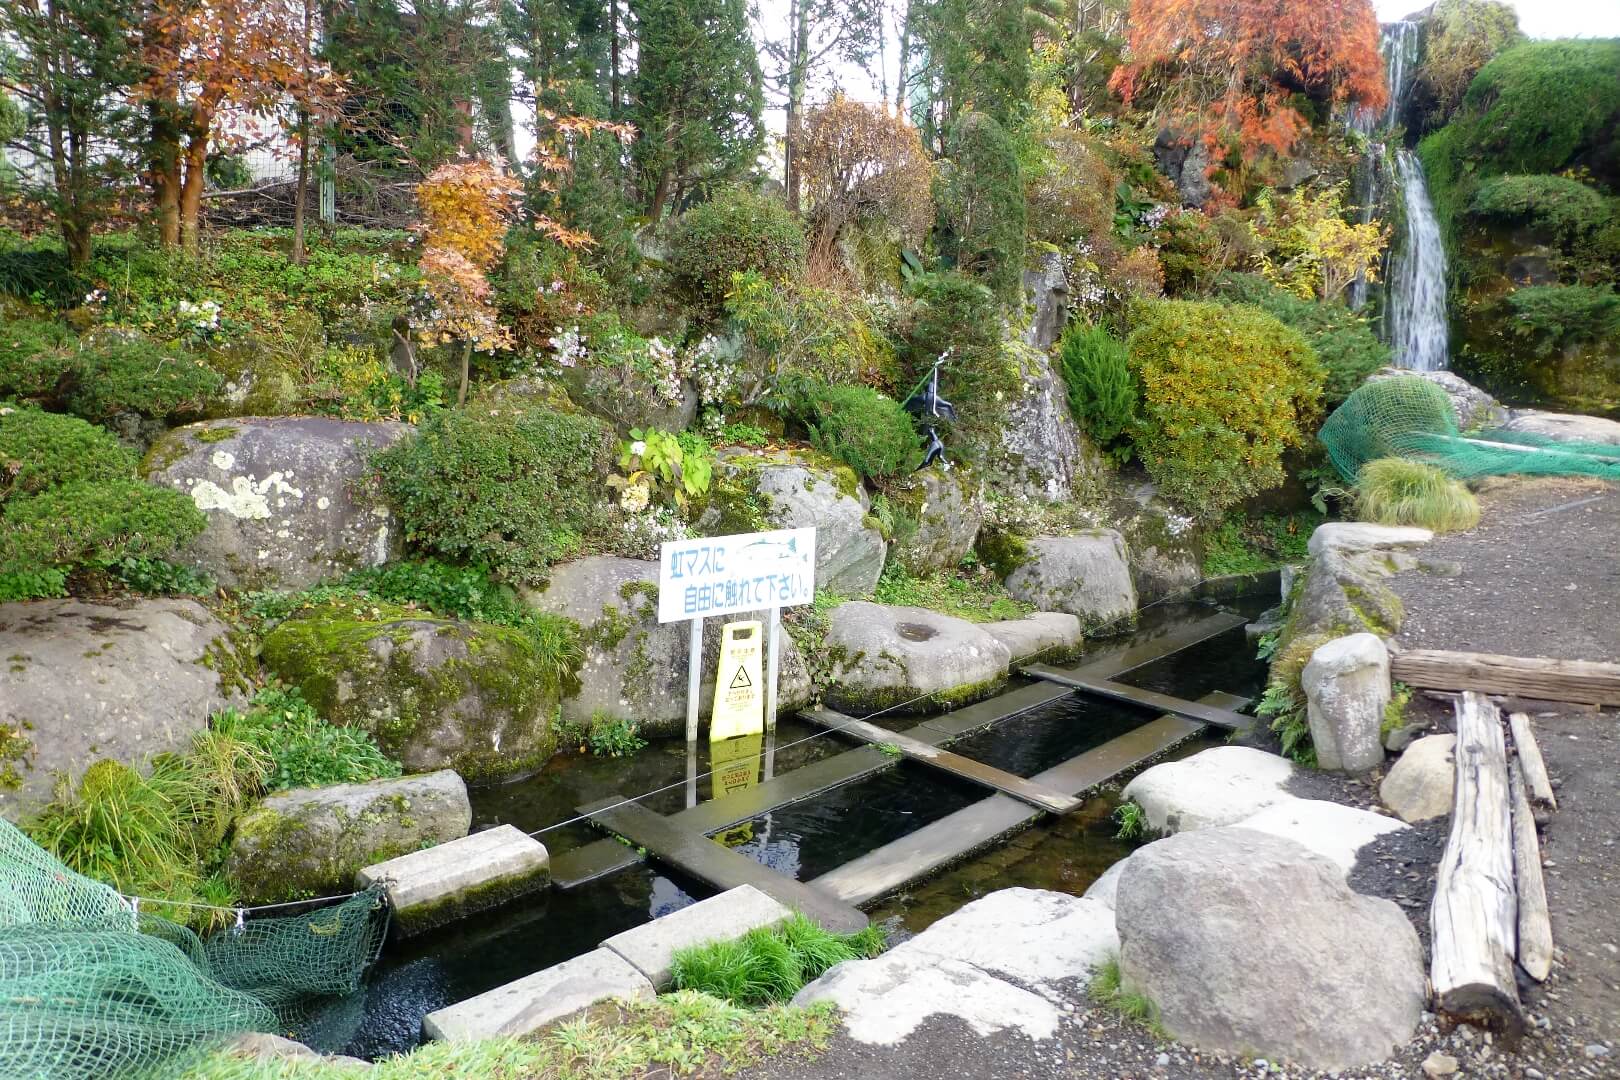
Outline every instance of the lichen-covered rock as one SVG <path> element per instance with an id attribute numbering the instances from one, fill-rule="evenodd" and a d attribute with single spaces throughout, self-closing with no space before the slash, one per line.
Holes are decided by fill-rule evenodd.
<path id="1" fill-rule="evenodd" d="M 1203 580 L 1202 551 L 1195 523 L 1155 500 L 1121 523 L 1120 530 L 1125 539 L 1132 577 L 1139 604 L 1146 605 L 1192 590 Z"/>
<path id="2" fill-rule="evenodd" d="M 534 639 L 519 630 L 489 624 L 429 617 L 413 610 L 379 603 L 360 614 L 332 604 L 283 622 L 264 638 L 263 661 L 278 677 L 301 689 L 306 699 L 330 722 L 367 729 L 387 755 L 418 772 L 452 767 L 472 784 L 501 782 L 534 770 L 553 753 L 556 737 L 552 723 L 562 696 L 572 686 L 572 676 L 557 670 L 559 657 L 544 655 Z"/>
<path id="3" fill-rule="evenodd" d="M 1024 337 L 1026 343 L 1040 350 L 1047 350 L 1056 343 L 1062 334 L 1068 319 L 1068 286 L 1061 253 L 1045 252 L 1036 257 L 1035 266 L 1024 273 L 1024 287 L 1032 309 L 1031 320 Z"/>
<path id="4" fill-rule="evenodd" d="M 887 549 L 879 524 L 870 516 L 870 501 L 853 470 L 812 454 L 734 454 L 721 458 L 696 529 L 701 535 L 726 535 L 767 529 L 813 527 L 817 528 L 816 589 L 852 596 L 871 595 L 882 572 Z"/>
<path id="5" fill-rule="evenodd" d="M 284 417 L 213 421 L 172 430 L 155 444 L 145 460 L 148 479 L 188 494 L 209 519 L 207 527 L 178 558 L 213 575 L 222 584 L 246 588 L 296 589 L 360 567 L 379 565 L 398 552 L 400 536 L 393 515 L 381 496 L 365 488 L 371 454 L 395 442 L 411 430 L 407 424 L 353 422 L 321 417 Z"/>
<path id="6" fill-rule="evenodd" d="M 1341 1070 L 1383 1060 L 1412 1037 L 1426 1002 L 1424 951 L 1406 915 L 1393 902 L 1352 892 L 1340 866 L 1293 841 L 1244 828 L 1219 828 L 1179 834 L 1144 847 L 1128 858 L 1118 880 L 1115 906 L 1122 985 L 1151 999 L 1168 1034 L 1206 1052 L 1290 1060 L 1310 1070 Z"/>
<path id="7" fill-rule="evenodd" d="M 1320 768 L 1362 773 L 1382 764 L 1384 753 L 1380 732 L 1385 710 L 1391 699 L 1390 663 L 1387 649 L 1380 638 L 1369 631 L 1338 637 L 1316 648 L 1301 675 L 1301 686 L 1307 698 L 1309 728 Z"/>
<path id="8" fill-rule="evenodd" d="M 1066 388 L 1045 353 L 1019 340 L 1004 343 L 1020 370 L 1021 388 L 1002 403 L 999 440 L 987 447 L 983 469 L 987 485 L 998 494 L 1046 503 L 1064 502 L 1099 476 L 1105 467 L 1101 455 L 1077 427 L 1068 408 Z M 976 407 L 993 407 L 989 402 Z"/>
<path id="9" fill-rule="evenodd" d="M 186 750 L 194 734 L 205 729 L 209 715 L 225 707 L 246 685 L 242 668 L 253 661 L 207 609 L 191 599 L 144 599 L 102 603 L 66 599 L 0 604 L 0 815 L 13 822 L 51 799 L 54 773 L 61 772 L 73 783 L 95 760 L 108 759 L 134 766 L 156 752 Z"/>
<path id="10" fill-rule="evenodd" d="M 1369 382 L 1385 380 L 1390 378 L 1415 377 L 1424 379 L 1436 385 L 1445 392 L 1452 405 L 1459 429 L 1465 431 L 1496 426 L 1506 419 L 1508 412 L 1494 397 L 1450 371 L 1420 371 L 1390 366 L 1381 369 L 1367 378 Z"/>
<path id="11" fill-rule="evenodd" d="M 581 626 L 584 658 L 578 673 L 578 690 L 562 700 L 562 718 L 573 724 L 585 724 L 598 714 L 630 720 L 645 734 L 675 734 L 685 732 L 689 624 L 657 622 L 658 563 L 602 555 L 557 565 L 544 589 L 526 590 L 523 597 L 536 609 L 570 618 Z M 778 711 L 791 712 L 808 704 L 812 696 L 810 673 L 790 635 L 784 629 L 780 634 Z M 727 621 L 767 620 L 770 613 L 763 611 L 705 620 L 704 655 L 700 716 L 705 724 L 710 717 L 722 630 Z"/>
<path id="12" fill-rule="evenodd" d="M 932 466 L 892 485 L 887 497 L 895 512 L 894 537 L 888 556 L 914 575 L 925 576 L 955 569 L 972 549 L 984 517 L 984 494 L 982 482 L 971 468 Z"/>
<path id="13" fill-rule="evenodd" d="M 824 646 L 832 665 L 831 680 L 823 695 L 829 706 L 856 716 L 896 707 L 905 712 L 931 712 L 988 696 L 1005 680 L 1010 659 L 1008 648 L 976 624 L 921 608 L 897 607 L 859 601 L 840 605 L 831 612 Z"/>
<path id="14" fill-rule="evenodd" d="M 251 903 L 271 903 L 312 895 L 324 895 L 348 889 L 360 869 L 427 847 L 466 836 L 471 824 L 471 811 L 465 783 L 454 771 L 448 770 L 363 783 L 287 790 L 270 795 L 238 821 L 225 869 L 242 900 Z"/>
<path id="15" fill-rule="evenodd" d="M 981 627 L 1008 648 L 1013 662 L 1065 659 L 1079 652 L 1083 641 L 1080 620 L 1072 614 L 1060 612 L 1034 612 L 1024 618 L 982 623 Z"/>
<path id="16" fill-rule="evenodd" d="M 1018 566 L 1004 580 L 1009 594 L 1042 610 L 1065 612 L 1078 616 L 1086 633 L 1119 633 L 1131 628 L 1137 608 L 1137 596 L 1123 537 L 1115 530 L 1097 529 L 1067 536 L 1037 537 L 1024 542 L 1024 554 Z"/>

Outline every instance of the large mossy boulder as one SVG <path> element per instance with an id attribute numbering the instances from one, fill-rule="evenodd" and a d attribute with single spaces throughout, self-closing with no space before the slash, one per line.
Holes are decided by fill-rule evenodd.
<path id="1" fill-rule="evenodd" d="M 893 539 L 888 556 L 913 575 L 926 576 L 955 569 L 972 549 L 985 514 L 983 481 L 968 467 L 942 468 L 936 464 L 890 485 L 886 495 L 894 514 Z"/>
<path id="2" fill-rule="evenodd" d="M 531 633 L 503 626 L 427 616 L 416 610 L 385 604 L 367 604 L 358 609 L 332 603 L 282 623 L 264 637 L 263 658 L 270 670 L 302 693 L 326 720 L 368 730 L 386 754 L 415 772 L 452 768 L 472 783 L 496 783 L 532 772 L 549 758 L 555 747 L 553 724 L 561 698 L 574 686 L 572 643 L 566 648 L 542 646 Z"/>
<path id="3" fill-rule="evenodd" d="M 51 800 L 56 772 L 75 784 L 87 765 L 104 758 L 137 767 L 152 753 L 186 750 L 194 734 L 206 728 L 209 715 L 225 707 L 245 687 L 244 666 L 253 664 L 251 655 L 205 607 L 190 599 L 145 599 L 103 603 L 66 599 L 0 604 L 0 816 L 14 821 Z"/>
<path id="4" fill-rule="evenodd" d="M 292 789 L 271 795 L 238 820 L 225 870 L 243 902 L 270 903 L 349 890 L 360 869 L 418 850 L 466 836 L 473 820 L 465 783 L 449 769 L 363 783 Z"/>
<path id="5" fill-rule="evenodd" d="M 852 596 L 868 596 L 874 591 L 888 552 L 879 523 L 872 517 L 870 500 L 854 471 L 817 454 L 788 453 L 767 455 L 731 454 L 721 458 L 695 527 L 699 535 L 724 535 L 771 529 L 816 527 L 816 589 Z"/>
<path id="6" fill-rule="evenodd" d="M 599 716 L 630 720 L 643 734 L 670 735 L 685 732 L 689 624 L 657 621 L 658 563 L 602 555 L 557 565 L 544 589 L 525 590 L 524 599 L 538 610 L 571 619 L 581 627 L 583 658 L 578 675 L 578 689 L 562 700 L 562 718 L 572 725 L 587 724 Z M 785 630 L 780 633 L 778 708 L 789 713 L 808 704 L 812 696 L 810 674 L 793 640 Z M 705 620 L 700 715 L 706 722 L 711 713 L 722 630 L 727 622 L 768 619 L 769 612 L 761 611 Z"/>
<path id="7" fill-rule="evenodd" d="M 935 712 L 990 696 L 1005 681 L 1011 654 L 1007 646 L 976 623 L 916 607 L 894 607 L 856 600 L 839 606 L 830 613 L 825 642 L 826 656 L 832 667 L 830 681 L 822 696 L 831 707 L 856 716 L 890 709 L 913 713 Z"/>
<path id="8" fill-rule="evenodd" d="M 1030 603 L 1040 610 L 1066 612 L 1079 617 L 1085 633 L 1106 635 L 1124 632 L 1133 626 L 1137 607 L 1137 594 L 1123 537 L 1116 530 L 1096 529 L 1070 535 L 1033 538 L 1022 542 L 1022 555 L 1012 558 L 1015 565 L 1004 579 L 1007 591 L 1015 599 Z"/>
<path id="9" fill-rule="evenodd" d="M 222 584 L 235 587 L 297 589 L 360 567 L 380 565 L 399 551 L 400 531 L 386 502 L 367 485 L 371 454 L 396 442 L 412 429 L 406 424 L 353 422 L 321 417 L 285 417 L 212 421 L 175 429 L 154 444 L 145 461 L 147 479 L 188 494 L 208 518 L 208 527 L 182 551 L 179 559 L 209 573 Z"/>
<path id="10" fill-rule="evenodd" d="M 1126 990 L 1146 995 L 1157 1007 L 1161 1023 L 1172 1037 L 1210 1052 L 1290 1060 L 1310 1070 L 1344 1070 L 1384 1060 L 1413 1036 L 1427 1000 L 1424 953 L 1414 928 L 1397 904 L 1352 892 L 1339 865 L 1297 842 L 1245 827 L 1182 832 L 1133 853 L 1120 872 L 1115 900 L 1121 981 Z"/>

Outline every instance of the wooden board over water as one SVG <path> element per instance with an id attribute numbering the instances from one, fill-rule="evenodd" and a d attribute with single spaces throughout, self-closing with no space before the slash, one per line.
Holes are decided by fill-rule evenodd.
<path id="1" fill-rule="evenodd" d="M 723 799 L 705 802 L 670 816 L 669 820 L 680 828 L 711 834 L 841 785 L 866 778 L 895 766 L 896 759 L 869 746 L 823 759 Z M 1060 674 L 1108 680 L 1244 625 L 1244 617 L 1218 611 L 1142 641 L 1104 647 L 1076 667 L 1050 669 Z M 1071 691 L 1052 682 L 1039 681 L 963 708 L 927 718 L 908 731 L 909 736 L 935 746 L 948 746 L 951 742 L 1066 696 Z M 567 890 L 642 862 L 644 858 L 610 838 L 552 855 L 553 886 Z"/>
<path id="2" fill-rule="evenodd" d="M 1075 676 L 1036 663 L 1022 669 L 1026 675 L 1120 702 L 1153 709 L 1227 730 L 1247 729 L 1254 721 L 1231 710 L 1215 707 L 1104 679 Z"/>
<path id="3" fill-rule="evenodd" d="M 580 812 L 590 814 L 595 822 L 643 848 L 655 858 L 723 891 L 748 884 L 817 922 L 827 930 L 847 934 L 864 928 L 868 921 L 862 912 L 830 895 L 769 868 L 706 837 L 675 824 L 672 819 L 615 797 L 580 808 Z"/>
<path id="4" fill-rule="evenodd" d="M 826 709 L 801 711 L 800 716 L 828 728 L 881 747 L 892 746 L 905 757 L 963 779 L 995 790 L 1047 812 L 1060 815 L 1071 813 L 1080 807 L 1080 801 L 1027 779 L 972 759 L 958 755 L 925 741 Z"/>
<path id="5" fill-rule="evenodd" d="M 813 887 L 853 905 L 866 905 L 967 858 L 1040 820 L 1044 813 L 1023 802 L 998 794 L 955 812 L 893 842 L 867 853 L 811 881 Z M 1203 731 L 1206 725 L 1175 716 L 1164 716 L 1029 778 L 1044 787 L 1078 797 L 1116 775 L 1160 755 Z M 1214 691 L 1198 700 L 1202 704 L 1230 709 L 1242 707 L 1247 699 Z"/>

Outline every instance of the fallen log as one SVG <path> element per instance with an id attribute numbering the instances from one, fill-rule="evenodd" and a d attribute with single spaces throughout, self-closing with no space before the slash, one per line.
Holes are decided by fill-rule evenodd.
<path id="1" fill-rule="evenodd" d="M 1510 786 L 1512 802 L 1513 853 L 1517 902 L 1517 959 L 1524 971 L 1538 982 L 1545 981 L 1551 970 L 1553 942 L 1536 826 L 1526 792 L 1526 782 L 1518 760 L 1510 764 Z"/>
<path id="2" fill-rule="evenodd" d="M 1545 700 L 1601 705 L 1620 705 L 1620 664 L 1589 661 L 1521 657 L 1441 650 L 1413 649 L 1392 656 L 1391 664 L 1392 677 L 1410 686 L 1426 689 L 1459 691 L 1467 690 Z"/>
<path id="3" fill-rule="evenodd" d="M 1528 798 L 1552 810 L 1557 808 L 1556 800 L 1544 760 L 1527 714 L 1523 713 L 1511 713 L 1509 719 L 1509 726 L 1527 787 Z"/>
<path id="4" fill-rule="evenodd" d="M 1524 1033 L 1524 1018 L 1514 979 L 1517 927 L 1512 833 L 1507 762 L 1499 711 L 1483 693 L 1468 691 L 1456 703 L 1455 791 L 1451 830 L 1438 868 L 1438 878 L 1431 913 L 1432 947 L 1431 978 L 1438 1013 L 1499 1031 L 1512 1041 Z"/>

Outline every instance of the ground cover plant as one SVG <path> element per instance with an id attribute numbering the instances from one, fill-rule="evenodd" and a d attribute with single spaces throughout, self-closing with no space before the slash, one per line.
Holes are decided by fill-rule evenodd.
<path id="1" fill-rule="evenodd" d="M 825 930 L 804 916 L 796 914 L 776 927 L 756 929 L 741 937 L 678 950 L 672 961 L 672 980 L 677 989 L 699 991 L 745 1007 L 785 1002 L 799 990 L 838 963 L 877 955 L 885 947 L 882 930 L 874 925 L 854 934 L 836 934 Z"/>

